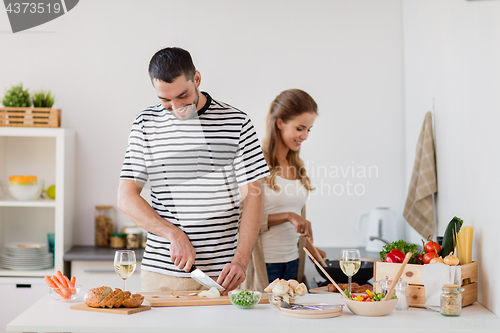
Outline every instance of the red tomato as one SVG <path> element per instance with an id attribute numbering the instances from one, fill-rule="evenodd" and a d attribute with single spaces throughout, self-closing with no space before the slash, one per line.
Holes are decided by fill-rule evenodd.
<path id="1" fill-rule="evenodd" d="M 431 253 L 429 252 L 434 252 L 437 254 L 439 254 L 441 252 L 441 248 L 439 244 L 436 242 L 435 242 L 430 241 L 425 244 L 425 248 L 424 248 L 426 252 Z"/>
<path id="2" fill-rule="evenodd" d="M 405 258 L 405 253 L 398 249 L 394 249 L 389 252 L 389 253 L 394 255 L 398 261 L 398 263 L 402 263 L 403 262 Z"/>
<path id="3" fill-rule="evenodd" d="M 423 263 L 425 264 L 429 264 L 432 259 L 436 257 L 439 257 L 437 256 L 439 255 L 434 252 L 430 252 L 426 253 L 423 257 Z"/>

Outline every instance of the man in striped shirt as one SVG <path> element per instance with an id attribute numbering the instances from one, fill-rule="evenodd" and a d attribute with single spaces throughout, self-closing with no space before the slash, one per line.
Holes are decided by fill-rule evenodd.
<path id="1" fill-rule="evenodd" d="M 141 268 L 143 291 L 175 290 L 198 290 L 202 286 L 190 278 L 189 272 L 193 264 L 210 276 L 228 291 L 234 289 L 244 281 L 248 262 L 259 231 L 262 215 L 262 203 L 260 178 L 267 176 L 269 172 L 251 121 L 245 113 L 227 104 L 215 100 L 207 93 L 200 91 L 201 75 L 195 68 L 189 53 L 181 48 L 165 48 L 154 55 L 149 64 L 149 74 L 160 101 L 158 105 L 147 108 L 136 116 L 129 138 L 129 143 L 122 169 L 118 193 L 118 206 L 132 221 L 149 232 Z M 143 186 L 149 180 L 151 187 L 152 207 L 140 196 Z M 244 207 L 239 221 L 240 200 Z"/>

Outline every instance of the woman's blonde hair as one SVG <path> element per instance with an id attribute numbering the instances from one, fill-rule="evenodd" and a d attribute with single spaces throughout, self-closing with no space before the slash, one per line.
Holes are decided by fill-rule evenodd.
<path id="1" fill-rule="evenodd" d="M 266 121 L 266 133 L 263 142 L 263 151 L 265 158 L 270 170 L 270 175 L 266 179 L 267 185 L 274 190 L 280 190 L 276 183 L 276 179 L 277 173 L 281 170 L 277 158 L 277 144 L 280 134 L 277 125 L 277 119 L 281 119 L 285 123 L 302 114 L 308 112 L 317 114 L 317 105 L 313 98 L 308 93 L 299 89 L 289 89 L 280 93 L 271 104 Z M 293 168 L 295 178 L 300 180 L 302 184 L 307 191 L 313 190 L 310 180 L 306 173 L 303 162 L 299 156 L 300 148 L 296 151 L 289 150 L 287 157 L 289 165 Z"/>

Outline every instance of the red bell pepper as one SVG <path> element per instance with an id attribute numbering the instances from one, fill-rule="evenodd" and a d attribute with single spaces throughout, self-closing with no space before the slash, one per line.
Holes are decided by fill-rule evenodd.
<path id="1" fill-rule="evenodd" d="M 385 262 L 392 263 L 398 263 L 398 261 L 395 255 L 390 253 L 388 253 L 385 258 Z"/>
<path id="2" fill-rule="evenodd" d="M 394 249 L 389 252 L 389 253 L 395 256 L 397 261 L 397 263 L 402 263 L 404 261 L 405 257 L 405 255 L 401 250 L 397 249 Z"/>

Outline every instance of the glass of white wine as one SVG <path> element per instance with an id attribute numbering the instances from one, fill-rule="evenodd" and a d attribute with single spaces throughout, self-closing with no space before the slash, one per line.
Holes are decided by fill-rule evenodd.
<path id="1" fill-rule="evenodd" d="M 123 291 L 126 291 L 126 279 L 130 277 L 134 272 L 136 268 L 136 259 L 135 252 L 131 250 L 120 250 L 116 251 L 114 261 L 114 267 L 115 271 L 123 280 Z"/>
<path id="2" fill-rule="evenodd" d="M 344 274 L 348 276 L 348 288 L 350 294 L 351 292 L 351 288 L 352 276 L 356 274 L 360 268 L 361 265 L 360 254 L 359 250 L 353 249 L 343 249 L 341 253 L 340 264 L 341 269 Z"/>

